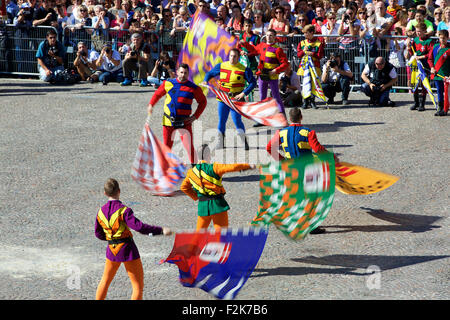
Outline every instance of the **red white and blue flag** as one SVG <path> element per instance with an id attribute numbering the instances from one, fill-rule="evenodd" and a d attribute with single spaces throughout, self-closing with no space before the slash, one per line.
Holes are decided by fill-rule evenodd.
<path id="1" fill-rule="evenodd" d="M 186 175 L 186 167 L 176 155 L 172 153 L 171 149 L 157 139 L 151 130 L 147 121 L 144 127 L 132 167 L 131 176 L 141 187 L 155 195 L 169 196 L 175 191 L 179 189 L 179 186 Z"/>
<path id="2" fill-rule="evenodd" d="M 237 112 L 241 115 L 249 119 L 267 126 L 278 127 L 284 127 L 289 125 L 284 114 L 279 112 L 278 103 L 272 98 L 268 98 L 264 100 L 256 102 L 242 102 L 232 99 L 224 92 L 209 85 L 207 87 L 222 101 L 228 106 Z"/>
<path id="3" fill-rule="evenodd" d="M 168 257 L 160 262 L 176 264 L 179 269 L 179 279 L 182 285 L 186 287 L 199 288 L 220 299 L 234 299 L 253 271 L 258 262 L 264 248 L 268 233 L 267 228 L 248 228 L 225 228 L 220 231 L 212 231 L 204 230 L 196 232 L 189 232 L 177 233 L 172 251 Z"/>

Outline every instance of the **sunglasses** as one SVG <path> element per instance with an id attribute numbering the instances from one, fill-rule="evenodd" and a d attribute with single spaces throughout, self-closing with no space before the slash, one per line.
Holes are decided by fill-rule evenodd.
<path id="1" fill-rule="evenodd" d="M 87 10 L 83 9 L 81 10 L 79 11 L 81 12 L 87 12 Z"/>
<path id="2" fill-rule="evenodd" d="M 298 21 L 301 22 L 305 22 L 307 20 L 303 19 L 299 19 Z"/>

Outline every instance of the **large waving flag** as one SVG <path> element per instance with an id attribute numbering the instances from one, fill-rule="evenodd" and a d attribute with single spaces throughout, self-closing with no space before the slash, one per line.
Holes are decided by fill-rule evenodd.
<path id="1" fill-rule="evenodd" d="M 299 158 L 284 160 L 266 165 L 261 167 L 260 192 L 260 201 L 258 213 L 252 221 L 252 225 L 267 225 L 272 223 L 286 236 L 294 240 L 303 239 L 308 233 L 316 228 L 323 222 L 331 208 L 334 199 L 335 183 L 335 170 L 333 153 L 321 153 L 316 156 L 303 156 Z"/>
<path id="2" fill-rule="evenodd" d="M 168 196 L 178 189 L 180 184 L 186 175 L 186 168 L 182 162 L 172 153 L 171 149 L 164 144 L 160 142 L 151 130 L 147 121 L 144 127 L 132 167 L 131 177 L 143 188 L 156 195 Z"/>
<path id="3" fill-rule="evenodd" d="M 312 95 L 316 96 L 323 101 L 327 101 L 323 91 L 321 84 L 311 57 L 309 55 L 305 55 L 302 59 L 299 70 L 299 73 L 303 73 L 302 96 L 304 99 L 308 98 Z"/>
<path id="4" fill-rule="evenodd" d="M 185 232 L 176 234 L 173 249 L 167 258 L 161 261 L 178 265 L 179 271 L 179 280 L 183 286 L 188 287 L 199 288 L 220 299 L 234 299 L 253 271 L 262 253 L 268 234 L 268 230 L 264 228 L 235 228 L 229 229 L 225 228 L 218 231 Z"/>
<path id="5" fill-rule="evenodd" d="M 198 85 L 203 81 L 205 74 L 217 64 L 227 60 L 230 50 L 236 46 L 237 42 L 236 38 L 217 25 L 213 19 L 206 15 L 197 11 L 184 38 L 183 45 L 179 55 L 178 64 L 185 63 L 189 65 L 190 69 L 189 77 L 191 81 Z M 203 92 L 207 95 L 207 88 Z M 215 79 L 210 79 L 214 84 Z"/>
<path id="6" fill-rule="evenodd" d="M 283 127 L 288 125 L 285 115 L 279 112 L 278 103 L 272 98 L 268 98 L 264 100 L 257 102 L 242 102 L 235 100 L 231 99 L 226 93 L 212 86 L 208 85 L 207 87 L 222 101 L 231 108 L 237 112 L 241 115 L 251 120 L 258 122 L 267 126 L 278 127 Z"/>
<path id="7" fill-rule="evenodd" d="M 431 85 L 428 78 L 427 78 L 425 70 L 420 60 L 415 59 L 413 55 L 408 63 L 412 71 L 411 72 L 411 85 L 413 86 L 413 90 L 411 91 L 415 92 L 417 89 L 420 81 L 422 81 L 422 85 L 426 88 L 428 94 L 436 109 L 437 109 L 437 104 L 434 95 L 432 91 Z"/>
<path id="8" fill-rule="evenodd" d="M 400 179 L 399 177 L 391 175 L 375 170 L 345 162 L 336 163 L 336 188 L 341 192 L 347 194 L 356 194 L 365 195 L 375 193 L 383 190 L 391 186 Z"/>

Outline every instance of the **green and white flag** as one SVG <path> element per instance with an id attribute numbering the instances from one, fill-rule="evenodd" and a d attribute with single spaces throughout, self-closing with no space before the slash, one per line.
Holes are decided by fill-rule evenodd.
<path id="1" fill-rule="evenodd" d="M 288 237 L 294 240 L 303 239 L 308 233 L 316 228 L 323 222 L 331 208 L 333 202 L 335 190 L 335 164 L 333 154 L 328 152 L 310 156 L 304 156 L 294 159 L 283 160 L 279 162 L 272 162 L 260 168 L 260 202 L 258 212 L 251 225 L 265 226 L 272 223 Z"/>

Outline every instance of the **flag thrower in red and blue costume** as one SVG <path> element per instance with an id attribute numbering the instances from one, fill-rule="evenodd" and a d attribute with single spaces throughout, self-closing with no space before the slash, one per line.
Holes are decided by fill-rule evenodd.
<path id="1" fill-rule="evenodd" d="M 187 232 L 177 233 L 172 251 L 168 257 L 160 262 L 176 264 L 179 269 L 179 279 L 181 284 L 186 287 L 199 288 L 220 299 L 234 299 L 239 291 L 246 282 L 257 264 L 263 251 L 268 234 L 268 228 L 248 228 L 224 228 L 219 231 L 208 231 L 202 228 L 202 232 Z"/>
<path id="2" fill-rule="evenodd" d="M 178 189 L 186 174 L 186 167 L 176 155 L 172 153 L 171 149 L 164 144 L 160 142 L 151 130 L 147 118 L 140 140 L 132 168 L 131 176 L 141 187 L 155 195 L 159 195 L 168 196 Z"/>
<path id="3" fill-rule="evenodd" d="M 221 28 L 207 15 L 197 11 L 192 19 L 190 27 L 185 36 L 182 48 L 179 55 L 178 64 L 185 63 L 189 65 L 190 69 L 189 79 L 197 85 L 203 81 L 206 73 L 219 63 L 227 60 L 231 49 L 236 47 L 237 39 Z M 205 96 L 208 90 L 204 89 Z M 217 81 L 212 78 L 212 82 Z"/>

